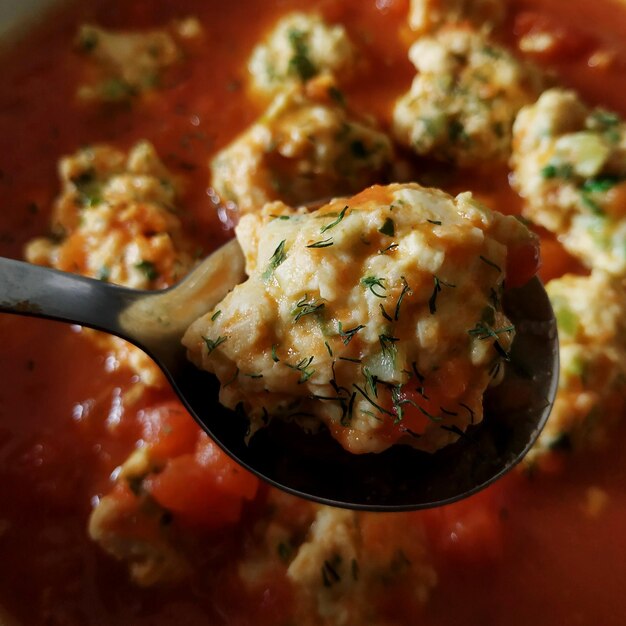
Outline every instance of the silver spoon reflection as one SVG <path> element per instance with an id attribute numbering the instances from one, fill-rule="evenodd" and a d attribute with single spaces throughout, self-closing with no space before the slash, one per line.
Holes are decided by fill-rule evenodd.
<path id="1" fill-rule="evenodd" d="M 558 343 L 555 319 L 546 293 L 537 277 L 525 286 L 505 292 L 504 308 L 517 330 L 504 382 L 486 393 L 484 421 L 467 432 L 459 441 L 432 455 L 401 445 L 379 454 L 354 455 L 347 452 L 326 432 L 313 435 L 302 432 L 299 427 L 276 420 L 245 443 L 247 419 L 221 406 L 218 401 L 219 384 L 214 377 L 193 367 L 180 340 L 190 324 L 211 309 L 237 284 L 245 280 L 243 254 L 234 239 L 212 254 L 177 286 L 158 292 L 137 291 L 0 257 L 0 311 L 79 324 L 112 333 L 137 345 L 156 361 L 193 417 L 220 446 L 238 462 L 268 482 L 295 495 L 336 506 L 383 511 L 417 509 L 446 504 L 475 493 L 505 474 L 526 454 L 538 436 L 551 410 L 558 379 Z"/>

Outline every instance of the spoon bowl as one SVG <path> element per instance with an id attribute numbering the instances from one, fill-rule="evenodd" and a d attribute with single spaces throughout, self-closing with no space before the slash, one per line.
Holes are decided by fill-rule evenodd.
<path id="1" fill-rule="evenodd" d="M 193 417 L 230 456 L 263 479 L 288 492 L 329 505 L 365 510 L 394 511 L 426 508 L 450 503 L 479 491 L 513 468 L 533 445 L 549 415 L 558 382 L 558 339 L 553 311 L 541 282 L 536 277 L 523 287 L 506 291 L 503 306 L 517 331 L 503 383 L 486 392 L 483 422 L 471 428 L 456 442 L 433 454 L 397 445 L 379 454 L 354 455 L 344 450 L 325 430 L 315 434 L 303 432 L 298 426 L 274 420 L 245 443 L 248 422 L 246 416 L 227 409 L 218 403 L 219 382 L 211 375 L 198 369 L 187 360 L 181 338 L 191 323 L 211 309 L 245 277 L 243 256 L 235 239 L 213 253 L 178 285 L 159 292 L 137 291 L 0 257 L 0 311 L 80 324 L 117 335 L 137 345 L 156 361 Z"/>

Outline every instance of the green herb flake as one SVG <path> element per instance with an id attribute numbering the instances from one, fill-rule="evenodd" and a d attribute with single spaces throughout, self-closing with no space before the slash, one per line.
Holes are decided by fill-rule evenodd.
<path id="1" fill-rule="evenodd" d="M 392 251 L 398 248 L 399 246 L 397 243 L 393 243 L 383 249 L 379 250 L 379 254 L 384 255 L 388 252 Z"/>
<path id="2" fill-rule="evenodd" d="M 433 292 L 429 301 L 429 310 L 432 315 L 436 312 L 436 303 L 438 294 L 442 291 L 442 285 L 451 288 L 455 288 L 456 286 L 452 284 L 444 282 L 436 276 L 434 276 L 434 287 Z"/>
<path id="3" fill-rule="evenodd" d="M 356 384 L 353 384 L 353 386 L 365 399 L 368 402 L 381 413 L 389 416 L 395 418 L 396 416 L 395 414 L 389 411 L 372 400 L 365 390 L 364 390 Z"/>
<path id="4" fill-rule="evenodd" d="M 327 225 L 321 228 L 321 232 L 322 234 L 331 229 L 340 223 L 344 218 L 349 207 L 346 205 L 342 210 L 334 221 Z"/>
<path id="5" fill-rule="evenodd" d="M 603 216 L 604 212 L 600 205 L 593 199 L 591 198 L 589 194 L 583 191 L 581 194 L 581 201 L 584 206 L 588 209 L 595 215 L 599 216 Z"/>
<path id="6" fill-rule="evenodd" d="M 308 302 L 308 294 L 305 294 L 303 298 L 297 303 L 292 313 L 294 316 L 294 321 L 297 322 L 303 317 L 312 314 L 318 313 L 325 308 L 325 303 L 320 300 L 313 299 Z"/>
<path id="7" fill-rule="evenodd" d="M 333 352 L 330 346 L 326 340 L 324 343 L 330 357 L 332 358 L 333 356 Z"/>
<path id="8" fill-rule="evenodd" d="M 514 332 L 516 326 L 512 325 L 498 329 L 493 329 L 482 321 L 477 323 L 475 327 L 467 332 L 471 335 L 480 340 L 485 340 L 491 337 L 496 338 L 501 334 Z"/>
<path id="9" fill-rule="evenodd" d="M 362 360 L 360 359 L 348 357 L 339 357 L 339 360 L 358 364 L 362 363 Z"/>
<path id="10" fill-rule="evenodd" d="M 403 283 L 403 288 L 396 304 L 394 315 L 394 320 L 397 321 L 399 320 L 400 310 L 401 305 L 403 300 L 406 295 L 412 293 L 410 288 L 404 276 L 402 276 L 401 279 Z"/>
<path id="11" fill-rule="evenodd" d="M 276 352 L 277 348 L 277 344 L 273 344 L 271 350 L 271 357 L 274 362 L 277 363 L 280 361 L 279 357 L 278 357 Z"/>
<path id="12" fill-rule="evenodd" d="M 309 52 L 307 42 L 307 33 L 294 29 L 289 32 L 288 37 L 294 53 L 289 62 L 289 72 L 298 76 L 303 83 L 317 75 L 318 71 L 315 65 L 309 56 Z"/>
<path id="13" fill-rule="evenodd" d="M 541 169 L 541 176 L 548 181 L 557 178 L 569 180 L 574 176 L 574 169 L 572 165 L 568 163 L 550 163 Z"/>
<path id="14" fill-rule="evenodd" d="M 99 280 L 103 282 L 108 282 L 110 278 L 111 272 L 110 267 L 106 265 L 103 265 L 99 270 L 96 277 Z"/>
<path id="15" fill-rule="evenodd" d="M 222 311 L 221 310 L 217 310 L 211 317 L 211 321 L 214 322 L 219 318 L 222 313 Z"/>
<path id="16" fill-rule="evenodd" d="M 368 367 L 364 367 L 363 371 L 366 381 L 366 390 L 369 386 L 369 389 L 373 395 L 376 399 L 378 396 L 377 390 L 378 378 L 374 375 L 371 372 Z"/>
<path id="17" fill-rule="evenodd" d="M 310 357 L 302 359 L 298 364 L 294 365 L 285 362 L 285 365 L 291 369 L 298 371 L 302 374 L 297 384 L 302 384 L 308 381 L 312 377 L 315 372 L 315 369 L 310 369 L 310 365 L 311 365 L 315 357 L 311 356 Z"/>
<path id="18" fill-rule="evenodd" d="M 394 321 L 392 317 L 388 314 L 384 307 L 382 303 L 379 304 L 382 316 L 383 316 L 387 321 L 392 322 Z"/>
<path id="19" fill-rule="evenodd" d="M 147 260 L 143 260 L 135 265 L 135 268 L 142 272 L 149 281 L 155 281 L 159 276 L 159 274 L 154 263 Z"/>
<path id="20" fill-rule="evenodd" d="M 394 222 L 391 218 L 387 218 L 382 227 L 378 230 L 381 234 L 392 237 L 395 235 L 395 226 Z"/>
<path id="21" fill-rule="evenodd" d="M 352 420 L 355 398 L 356 400 L 356 392 L 353 392 L 348 403 L 347 408 L 343 399 L 341 399 L 343 413 L 340 422 L 342 426 L 347 427 L 349 426 Z"/>
<path id="22" fill-rule="evenodd" d="M 615 186 L 620 183 L 622 179 L 614 176 L 608 176 L 604 177 L 600 177 L 587 179 L 583 184 L 582 188 L 583 192 L 590 193 L 605 193 Z"/>
<path id="23" fill-rule="evenodd" d="M 399 340 L 399 338 L 394 337 L 383 334 L 379 335 L 379 340 L 383 354 L 391 353 L 391 354 L 395 353 L 395 345 Z"/>
<path id="24" fill-rule="evenodd" d="M 375 288 L 378 288 L 384 292 L 386 289 L 383 284 L 385 279 L 372 276 L 368 276 L 361 279 L 361 284 L 370 290 L 373 295 L 377 297 L 382 299 L 386 298 L 386 294 L 377 292 Z"/>
<path id="25" fill-rule="evenodd" d="M 268 280 L 271 276 L 275 269 L 279 266 L 286 260 L 287 256 L 285 252 L 285 246 L 286 240 L 282 240 L 277 247 L 274 252 L 270 260 L 267 268 L 263 274 L 263 279 Z"/>
<path id="26" fill-rule="evenodd" d="M 213 340 L 207 337 L 202 337 L 206 345 L 208 352 L 209 356 L 215 349 L 226 341 L 227 341 L 227 337 L 219 336 L 218 335 L 218 339 Z"/>
<path id="27" fill-rule="evenodd" d="M 329 247 L 334 245 L 334 242 L 331 236 L 328 238 L 308 245 L 305 247 L 312 249 L 316 249 Z"/>
<path id="28" fill-rule="evenodd" d="M 342 340 L 344 345 L 348 345 L 359 331 L 367 327 L 363 325 L 359 325 L 353 328 L 344 330 L 343 327 L 342 322 L 338 322 L 338 333 Z"/>

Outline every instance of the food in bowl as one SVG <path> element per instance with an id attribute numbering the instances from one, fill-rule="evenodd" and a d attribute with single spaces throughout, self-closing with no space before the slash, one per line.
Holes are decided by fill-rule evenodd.
<path id="1" fill-rule="evenodd" d="M 0 96 L 0 253 L 21 259 L 30 240 L 46 239 L 31 260 L 58 267 L 62 258 L 73 262 L 63 268 L 96 276 L 103 259 L 110 266 L 109 280 L 158 288 L 177 280 L 176 259 L 191 264 L 231 237 L 243 210 L 210 182 L 216 179 L 215 158 L 260 124 L 272 101 L 294 91 L 307 99 L 306 111 L 331 111 L 333 120 L 359 123 L 371 146 L 331 132 L 299 136 L 301 152 L 285 152 L 290 141 L 255 144 L 259 158 L 269 163 L 265 171 L 298 173 L 307 199 L 288 197 L 294 190 L 274 184 L 270 174 L 259 187 L 269 200 L 296 205 L 311 199 L 309 192 L 330 179 L 331 195 L 349 196 L 372 184 L 417 183 L 455 195 L 471 190 L 474 199 L 497 212 L 524 216 L 541 239 L 543 275 L 559 316 L 563 370 L 556 413 L 525 466 L 466 502 L 424 512 L 371 515 L 307 503 L 262 484 L 223 455 L 186 413 L 162 380 L 155 379 L 119 345 L 93 333 L 35 320 L 0 317 L 0 555 L 9 575 L 0 577 L 0 603 L 20 624 L 170 623 L 174 619 L 188 624 L 623 624 L 626 551 L 620 536 L 625 523 L 623 436 L 623 274 L 619 263 L 603 262 L 618 248 L 620 185 L 592 188 L 590 198 L 611 216 L 600 220 L 590 207 L 562 205 L 558 190 L 589 190 L 588 178 L 621 177 L 611 155 L 595 174 L 522 177 L 521 166 L 536 166 L 545 146 L 549 153 L 563 135 L 598 131 L 585 126 L 596 105 L 613 112 L 617 130 L 626 110 L 626 10 L 607 0 L 95 0 L 63 7 L 5 51 Z M 419 155 L 393 138 L 393 108 L 409 91 L 416 74 L 408 50 L 422 37 L 441 38 L 440 28 L 468 30 L 506 53 L 506 60 L 532 65 L 548 86 L 573 93 L 585 112 L 574 128 L 546 134 L 540 145 L 521 145 L 533 126 L 515 113 L 538 111 L 540 92 L 505 110 L 516 117 L 511 135 L 514 164 L 507 165 L 508 136 L 485 150 L 485 159 L 452 124 L 434 151 Z M 117 37 L 164 33 L 175 43 L 177 53 L 148 59 L 142 52 L 130 60 L 156 62 L 158 77 L 112 93 L 124 97 L 83 97 L 104 80 L 136 80 L 76 45 L 85 26 Z M 249 70 L 258 47 L 268 46 L 292 14 L 306 15 L 309 25 L 288 36 L 271 94 L 256 88 Z M 569 245 L 569 230 L 541 221 L 562 208 L 611 226 L 608 246 Z M 116 158 L 115 172 L 96 173 L 105 186 L 92 195 L 87 175 L 73 182 L 56 171 L 64 159 L 102 151 Z M 347 53 L 338 66 L 309 54 L 315 44 L 307 38 L 315 28 L 331 34 Z M 438 107 L 471 102 L 476 94 L 445 91 Z M 130 155 L 141 145 L 150 167 L 132 171 Z M 67 200 L 67 230 L 54 229 L 58 207 Z M 263 207 L 250 206 L 242 225 L 263 218 Z M 349 167 L 338 172 L 325 156 L 339 153 Z M 437 308 L 455 288 L 442 285 Z M 110 195 L 123 180 L 126 199 Z M 137 216 L 151 216 L 150 229 Z"/>

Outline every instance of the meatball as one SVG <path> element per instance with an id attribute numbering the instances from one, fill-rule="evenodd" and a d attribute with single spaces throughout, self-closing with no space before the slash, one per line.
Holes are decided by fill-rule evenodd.
<path id="1" fill-rule="evenodd" d="M 410 513 L 387 515 L 354 512 L 314 504 L 274 490 L 269 493 L 263 522 L 255 527 L 252 549 L 239 566 L 239 574 L 245 589 L 261 590 L 276 572 L 285 569 L 294 596 L 295 622 L 303 626 L 312 626 L 324 623 L 332 616 L 332 624 L 342 625 L 363 624 L 382 626 L 389 623 L 384 608 L 390 585 L 402 590 L 405 603 L 420 611 L 438 580 L 429 554 L 423 523 Z"/>
<path id="2" fill-rule="evenodd" d="M 279 94 L 261 118 L 215 157 L 212 166 L 212 185 L 224 200 L 234 202 L 243 214 L 261 209 L 264 204 L 273 200 L 281 200 L 296 205 L 334 196 L 356 192 L 376 182 L 385 182 L 393 159 L 393 149 L 389 138 L 368 120 L 352 115 L 342 102 L 335 100 L 336 90 L 334 82 L 321 78 L 305 87 L 295 87 L 289 91 Z"/>
<path id="3" fill-rule="evenodd" d="M 105 144 L 83 149 L 61 161 L 60 168 L 62 191 L 56 202 L 52 225 L 53 237 L 34 239 L 26 246 L 26 259 L 31 262 L 137 289 L 159 289 L 175 283 L 187 273 L 193 264 L 192 245 L 183 235 L 180 220 L 175 213 L 177 195 L 175 181 L 161 162 L 151 144 L 141 141 L 126 154 Z M 142 351 L 112 336 L 89 332 L 90 336 L 103 348 L 112 352 L 118 365 L 125 364 L 138 373 L 143 383 L 160 387 L 164 382 L 160 371 Z"/>
<path id="4" fill-rule="evenodd" d="M 445 27 L 432 36 L 420 38 L 411 48 L 409 55 L 418 72 L 409 92 L 396 101 L 393 116 L 393 129 L 396 138 L 422 156 L 429 156 L 464 167 L 479 165 L 488 162 L 506 162 L 510 155 L 512 126 L 518 112 L 524 105 L 534 102 L 540 90 L 542 79 L 539 72 L 527 64 L 514 58 L 508 51 L 492 43 L 483 35 L 466 26 Z"/>
<path id="5" fill-rule="evenodd" d="M 304 83 L 320 74 L 330 74 L 341 77 L 351 72 L 355 63 L 356 52 L 343 26 L 339 25 L 328 25 L 318 14 L 292 13 L 281 19 L 264 41 L 255 48 L 248 64 L 252 90 L 267 97 L 299 83 Z"/>
<path id="6" fill-rule="evenodd" d="M 553 89 L 544 93 L 535 104 L 523 108 L 515 122 L 512 166 L 514 171 L 513 186 L 525 198 L 524 216 L 556 234 L 566 249 L 588 266 L 623 276 L 626 271 L 626 125 L 616 114 L 600 109 L 591 110 L 583 104 L 575 92 L 559 89 Z"/>
<path id="7" fill-rule="evenodd" d="M 356 453 L 381 451 L 400 441 L 431 452 L 458 438 L 460 431 L 482 419 L 482 397 L 489 384 L 498 381 L 515 330 L 500 308 L 508 252 L 520 259 L 520 250 L 536 250 L 536 238 L 516 219 L 491 212 L 464 193 L 455 199 L 442 192 L 411 184 L 372 188 L 348 200 L 337 200 L 309 214 L 277 203 L 242 218 L 236 232 L 246 257 L 249 279 L 234 289 L 216 308 L 191 326 L 184 339 L 190 359 L 199 367 L 216 374 L 222 384 L 219 400 L 230 409 L 241 403 L 251 420 L 252 432 L 264 425 L 270 415 L 293 419 L 313 430 L 323 422 L 346 449 Z"/>
<path id="8" fill-rule="evenodd" d="M 184 58 L 180 40 L 196 38 L 203 32 L 198 21 L 192 17 L 177 23 L 166 29 L 143 32 L 109 31 L 94 25 L 82 25 L 76 39 L 77 50 L 85 57 L 84 73 L 86 77 L 78 90 L 78 98 L 87 102 L 114 103 L 126 102 L 134 97 L 158 88 L 165 72 Z"/>
<path id="9" fill-rule="evenodd" d="M 626 399 L 624 384 L 626 377 L 626 291 L 623 282 L 600 270 L 594 270 L 590 276 L 567 275 L 549 282 L 546 287 L 556 315 L 559 335 L 561 365 L 557 397 L 547 424 L 529 457 L 530 462 L 545 451 L 553 448 L 568 449 L 601 445 L 607 441 L 615 415 L 620 415 Z"/>

